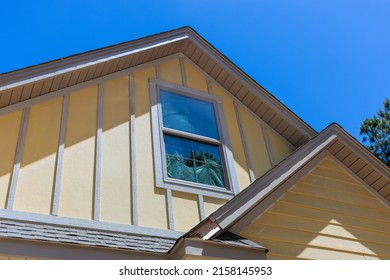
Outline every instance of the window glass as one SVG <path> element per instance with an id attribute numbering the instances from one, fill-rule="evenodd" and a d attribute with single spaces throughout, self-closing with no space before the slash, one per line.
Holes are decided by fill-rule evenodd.
<path id="1" fill-rule="evenodd" d="M 165 150 L 166 154 L 167 173 L 169 178 L 179 179 L 187 181 L 200 183 L 224 188 L 225 184 L 224 180 L 220 154 L 220 150 L 218 145 L 209 144 L 170 135 L 164 135 Z"/>
<path id="2" fill-rule="evenodd" d="M 219 139 L 219 137 L 215 113 L 213 104 L 209 102 L 161 90 L 160 91 L 162 110 L 163 127 L 169 128 L 195 134 L 212 138 Z"/>

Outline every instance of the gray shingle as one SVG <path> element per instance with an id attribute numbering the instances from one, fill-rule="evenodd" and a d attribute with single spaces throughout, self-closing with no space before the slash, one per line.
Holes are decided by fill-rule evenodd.
<path id="1" fill-rule="evenodd" d="M 153 237 L 137 235 L 129 233 L 101 231 L 90 229 L 84 229 L 67 226 L 60 226 L 49 224 L 40 224 L 31 222 L 8 220 L 0 220 L 0 237 L 7 237 L 27 239 L 45 241 L 67 243 L 104 247 L 117 248 L 150 252 L 166 253 L 173 246 L 176 240 L 174 239 Z"/>

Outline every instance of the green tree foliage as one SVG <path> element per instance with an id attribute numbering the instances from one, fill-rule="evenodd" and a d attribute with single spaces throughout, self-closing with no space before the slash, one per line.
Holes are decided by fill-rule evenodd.
<path id="1" fill-rule="evenodd" d="M 390 166 L 390 100 L 386 98 L 384 102 L 384 108 L 379 110 L 376 115 L 372 118 L 366 118 L 362 124 L 360 128 L 360 133 L 363 137 L 363 142 L 368 149 L 388 166 Z"/>

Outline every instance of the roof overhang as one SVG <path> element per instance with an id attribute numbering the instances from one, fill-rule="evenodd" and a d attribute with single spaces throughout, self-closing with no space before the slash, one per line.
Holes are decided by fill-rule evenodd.
<path id="1" fill-rule="evenodd" d="M 48 96 L 62 90 L 79 85 L 90 85 L 90 82 L 122 71 L 124 75 L 133 68 L 146 63 L 178 53 L 189 59 L 212 80 L 218 83 L 228 92 L 245 105 L 297 148 L 317 133 L 308 125 L 228 59 L 218 51 L 191 28 L 185 27 L 163 33 L 76 55 L 60 59 L 0 75 L 0 113 L 29 105 L 27 101 L 44 96 Z"/>

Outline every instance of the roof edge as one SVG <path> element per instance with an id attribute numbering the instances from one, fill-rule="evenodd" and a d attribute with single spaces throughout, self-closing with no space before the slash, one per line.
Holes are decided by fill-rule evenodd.
<path id="1" fill-rule="evenodd" d="M 67 72 L 73 71 L 80 68 L 115 58 L 115 56 L 124 56 L 133 52 L 137 52 L 175 41 L 186 39 L 188 38 L 190 33 L 195 33 L 190 27 L 183 27 L 172 30 L 117 44 L 73 55 L 20 69 L 0 74 L 0 90 L 5 90 L 9 88 L 32 82 L 41 79 L 45 78 L 51 74 L 56 75 Z"/>
<path id="2" fill-rule="evenodd" d="M 229 229 L 238 221 L 277 189 L 290 178 L 302 170 L 304 166 L 319 155 L 325 156 L 328 153 L 322 153 L 336 141 L 339 140 L 356 151 L 363 159 L 381 173 L 386 179 L 390 181 L 390 177 L 389 168 L 371 153 L 361 144 L 336 123 L 332 123 L 321 132 L 304 145 L 299 148 L 283 161 L 254 182 L 234 198 L 218 209 L 207 218 L 220 228 L 219 232 L 215 232 L 211 237 L 216 236 Z M 193 229 L 201 233 L 204 229 L 198 228 L 203 225 L 201 223 Z"/>

